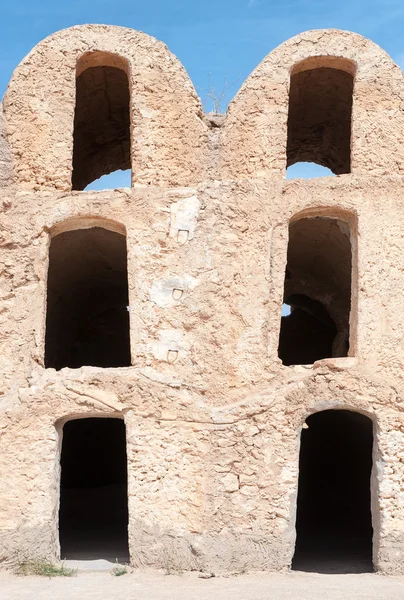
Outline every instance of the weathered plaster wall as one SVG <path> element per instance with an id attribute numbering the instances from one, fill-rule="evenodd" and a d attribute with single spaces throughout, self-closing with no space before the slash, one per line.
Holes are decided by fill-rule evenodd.
<path id="1" fill-rule="evenodd" d="M 3 106 L 0 102 L 0 187 L 2 187 L 11 184 L 12 172 L 12 158 L 10 149 L 5 139 L 4 132 L 4 123 Z"/>
<path id="2" fill-rule="evenodd" d="M 176 115 L 166 115 L 168 131 L 154 131 L 160 147 L 139 144 L 146 165 L 163 179 L 150 179 L 154 186 L 99 192 L 69 192 L 74 59 L 97 39 L 116 40 L 117 28 L 94 27 L 70 29 L 74 43 L 68 45 L 69 33 L 62 32 L 41 43 L 16 71 L 6 99 L 7 136 L 1 139 L 0 148 L 14 152 L 14 180 L 7 166 L 1 170 L 0 257 L 0 560 L 7 564 L 19 555 L 59 555 L 57 523 L 59 484 L 60 433 L 65 420 L 79 416 L 120 416 L 126 423 L 129 473 L 130 552 L 132 564 L 175 569 L 208 569 L 216 572 L 288 568 L 293 554 L 300 432 L 305 419 L 313 412 L 330 408 L 353 409 L 371 416 L 375 424 L 373 490 L 374 564 L 385 572 L 404 572 L 404 472 L 403 301 L 404 273 L 402 269 L 404 207 L 399 144 L 401 123 L 397 103 L 402 75 L 374 45 L 352 34 L 332 32 L 308 33 L 286 43 L 297 61 L 311 52 L 325 54 L 326 39 L 332 55 L 337 40 L 354 40 L 363 65 L 358 70 L 387 94 L 384 67 L 392 74 L 391 108 L 372 113 L 372 126 L 381 131 L 376 138 L 366 132 L 371 119 L 362 117 L 355 99 L 353 163 L 358 166 L 352 174 L 313 180 L 283 181 L 286 141 L 283 124 L 278 133 L 264 104 L 260 113 L 265 129 L 242 107 L 256 79 L 249 80 L 231 108 L 222 129 L 220 153 L 226 156 L 226 180 L 204 176 L 203 165 L 212 165 L 218 142 L 204 147 L 205 127 L 193 111 L 199 104 L 180 67 L 171 85 L 184 84 L 186 108 L 171 97 L 172 110 L 182 112 L 181 138 L 172 135 Z M 132 367 L 112 369 L 89 368 L 56 370 L 44 368 L 44 347 L 48 253 L 51 236 L 65 230 L 97 225 L 127 234 Z M 324 360 L 309 366 L 283 367 L 277 353 L 290 218 L 296 216 L 336 216 L 350 225 L 353 254 L 350 357 Z M 41 121 L 44 106 L 25 94 L 35 76 L 45 89 L 49 78 L 67 86 L 61 107 L 50 104 L 47 124 Z M 254 163 L 244 152 L 251 134 L 258 138 L 264 130 L 268 136 L 264 152 L 275 152 L 278 167 L 268 170 L 265 156 Z M 118 29 L 128 58 L 162 45 L 139 33 Z M 147 88 L 150 102 L 161 102 L 161 80 L 157 74 L 157 88 Z M 55 133 L 62 147 L 52 137 L 52 127 L 61 114 L 71 115 Z M 262 82 L 277 81 L 280 71 L 269 67 Z M 25 130 L 16 120 L 30 114 L 37 116 Z M 388 138 L 396 164 L 389 162 L 384 137 Z M 172 138 L 179 150 L 175 157 L 166 150 Z M 61 42 L 54 63 L 47 51 Z M 30 147 L 35 131 L 43 131 L 34 147 Z M 51 59 L 52 74 L 40 72 Z M 160 61 L 175 62 L 164 50 Z M 386 131 L 387 113 L 395 117 Z M 377 108 L 369 98 L 370 111 Z"/>

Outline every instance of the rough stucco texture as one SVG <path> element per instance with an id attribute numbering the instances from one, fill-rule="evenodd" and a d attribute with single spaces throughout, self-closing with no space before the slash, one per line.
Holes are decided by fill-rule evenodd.
<path id="1" fill-rule="evenodd" d="M 403 258 L 404 84 L 402 72 L 381 49 L 358 35 L 331 30 L 305 33 L 275 49 L 248 78 L 223 120 L 210 129 L 203 118 L 200 102 L 182 66 L 161 43 L 144 34 L 116 27 L 80 26 L 56 34 L 41 42 L 17 67 L 5 96 L 0 124 L 0 560 L 7 564 L 17 555 L 59 557 L 58 529 L 60 437 L 62 423 L 73 416 L 119 416 L 125 420 L 127 437 L 130 553 L 133 566 L 164 567 L 168 555 L 173 568 L 226 572 L 249 569 L 281 569 L 289 567 L 294 549 L 299 447 L 302 424 L 310 413 L 331 408 L 351 409 L 371 416 L 375 434 L 372 485 L 374 567 L 388 573 L 404 573 L 404 363 Z M 44 369 L 44 357 L 49 239 L 60 232 L 98 226 L 127 235 L 131 367 L 121 368 Z M 285 367 L 277 356 L 290 221 L 298 216 L 335 218 L 346 223 L 352 250 L 352 283 L 349 356 L 322 360 L 310 365 Z M 84 53 L 111 52 L 128 60 L 133 188 L 98 192 L 71 191 L 76 63 Z M 314 180 L 285 181 L 289 79 L 292 66 L 311 57 L 338 57 L 355 63 L 352 118 L 351 173 Z M 321 291 L 323 302 L 336 307 L 335 299 Z"/>

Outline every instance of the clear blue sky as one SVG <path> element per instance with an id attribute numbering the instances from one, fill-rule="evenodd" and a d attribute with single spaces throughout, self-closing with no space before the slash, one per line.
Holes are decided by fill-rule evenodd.
<path id="1" fill-rule="evenodd" d="M 101 0 L 2 0 L 0 27 L 0 98 L 4 93 L 14 68 L 36 43 L 53 32 L 76 24 L 91 23 L 116 24 L 140 30 L 152 35 L 165 42 L 186 68 L 207 110 L 211 108 L 206 101 L 205 90 L 211 80 L 219 89 L 225 80 L 236 83 L 229 92 L 223 108 L 235 93 L 242 82 L 269 51 L 290 37 L 305 30 L 331 27 L 351 30 L 369 37 L 385 49 L 400 66 L 404 66 L 404 0 L 203 0 Z"/>

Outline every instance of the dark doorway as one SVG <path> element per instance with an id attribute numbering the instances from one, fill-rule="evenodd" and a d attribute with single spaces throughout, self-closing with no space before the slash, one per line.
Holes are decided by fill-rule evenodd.
<path id="1" fill-rule="evenodd" d="M 299 469 L 299 477 L 296 526 L 297 536 L 295 553 L 292 564 L 292 569 L 315 572 L 332 573 L 367 572 L 372 571 L 372 550 L 371 483 L 373 436 L 373 424 L 369 418 L 359 413 L 343 410 L 328 410 L 314 414 L 307 419 L 308 429 L 302 429 Z"/>
<path id="2" fill-rule="evenodd" d="M 349 349 L 350 329 L 352 253 L 351 249 L 350 228 L 346 222 L 336 218 L 324 217 L 306 217 L 291 222 L 289 228 L 289 239 L 284 288 L 284 303 L 289 306 L 289 314 L 284 312 L 281 321 L 278 355 L 284 365 L 311 364 L 320 359 L 347 356 Z"/>
<path id="3" fill-rule="evenodd" d="M 61 476 L 59 528 L 62 559 L 88 560 L 104 558 L 111 561 L 125 562 L 129 561 L 128 538 L 127 459 L 125 425 L 122 420 L 113 418 L 86 418 L 69 421 L 64 425 L 61 458 Z"/>
<path id="4" fill-rule="evenodd" d="M 299 162 L 312 162 L 329 169 L 335 174 L 349 173 L 351 169 L 351 118 L 355 67 L 350 61 L 333 57 L 313 57 L 296 65 L 291 74 L 289 101 L 287 153 L 287 167 Z"/>
<path id="5" fill-rule="evenodd" d="M 59 370 L 64 367 L 78 368 L 84 365 L 103 367 L 121 367 L 130 366 L 130 350 L 126 236 L 98 227 L 64 232 L 52 238 L 49 253 L 45 350 L 45 366 Z"/>
<path id="6" fill-rule="evenodd" d="M 89 184 L 102 176 L 118 170 L 126 170 L 131 168 L 130 142 L 130 93 L 126 62 L 116 55 L 98 52 L 85 55 L 78 63 L 76 85 L 76 102 L 74 124 L 72 190 L 83 190 Z"/>

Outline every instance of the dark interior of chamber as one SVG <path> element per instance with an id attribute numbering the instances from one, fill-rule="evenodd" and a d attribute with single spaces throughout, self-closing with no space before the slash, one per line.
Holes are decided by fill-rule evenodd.
<path id="1" fill-rule="evenodd" d="M 126 170 L 131 168 L 130 147 L 130 95 L 128 78 L 125 70 L 112 66 L 94 66 L 84 70 L 76 79 L 76 100 L 73 141 L 72 190 L 82 190 L 89 184 L 102 176 L 118 170 Z"/>
<path id="2" fill-rule="evenodd" d="M 331 357 L 333 352 L 333 344 L 337 331 L 335 324 L 322 304 L 308 296 L 295 294 L 285 299 L 285 303 L 292 307 L 290 316 L 282 317 L 279 347 L 279 355 L 286 366 L 301 364 L 312 364 L 317 360 L 324 358 Z"/>
<path id="3" fill-rule="evenodd" d="M 130 347 L 128 301 L 127 254 L 125 236 L 99 227 L 81 229 L 62 233 L 52 238 L 49 251 L 49 264 L 47 288 L 47 308 L 45 350 L 45 367 L 59 370 L 64 367 L 77 368 L 85 365 L 101 367 L 121 367 L 130 366 Z"/>
<path id="4" fill-rule="evenodd" d="M 62 559 L 83 560 L 105 559 L 114 562 L 125 562 L 129 561 L 128 536 L 127 463 L 125 426 L 123 420 L 111 418 L 86 418 L 69 421 L 64 425 L 61 458 L 61 472 L 59 530 Z"/>
<path id="5" fill-rule="evenodd" d="M 369 572 L 373 570 L 372 565 L 371 473 L 372 465 L 373 429 L 372 421 L 366 416 L 351 411 L 339 410 L 328 410 L 311 415 L 307 420 L 308 429 L 302 429 L 299 469 L 296 528 L 297 538 L 292 568 L 298 570 L 327 573 Z"/>
<path id="6" fill-rule="evenodd" d="M 335 218 L 320 217 L 298 219 L 289 225 L 289 238 L 284 287 L 284 303 L 290 306 L 290 315 L 281 317 L 278 355 L 285 366 L 311 364 L 318 360 L 326 358 L 347 356 L 349 351 L 352 257 L 349 225 L 343 221 Z"/>
<path id="7" fill-rule="evenodd" d="M 335 174 L 349 173 L 351 169 L 351 120 L 354 78 L 351 74 L 337 68 L 320 67 L 311 69 L 306 69 L 291 75 L 289 103 L 287 151 L 287 167 L 299 162 L 312 162 L 328 168 Z"/>

